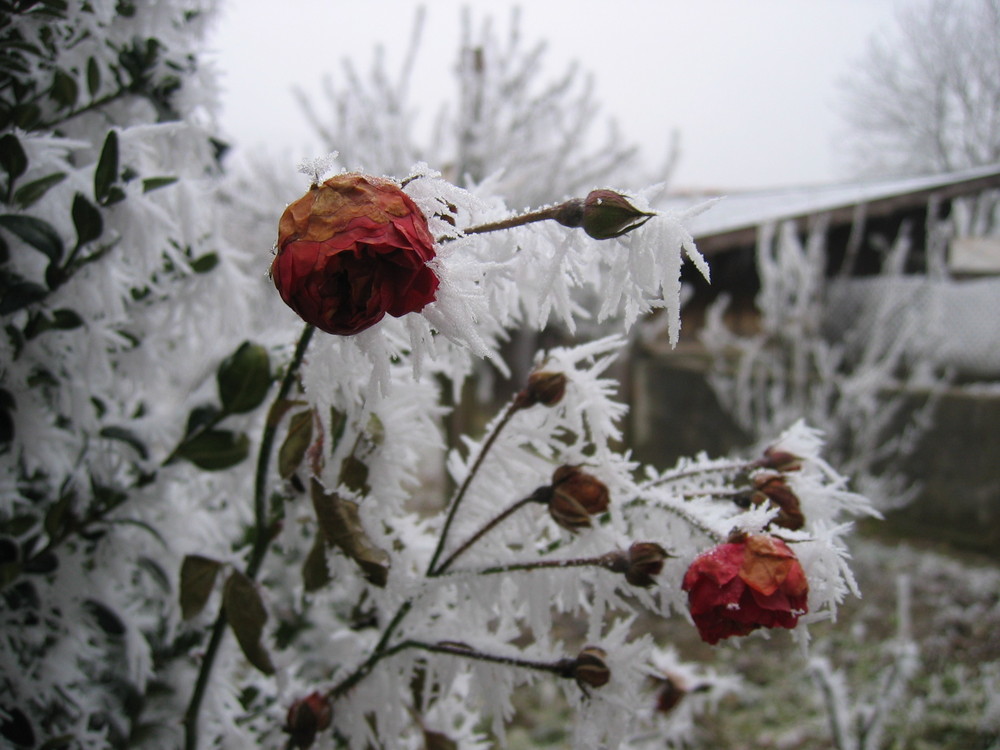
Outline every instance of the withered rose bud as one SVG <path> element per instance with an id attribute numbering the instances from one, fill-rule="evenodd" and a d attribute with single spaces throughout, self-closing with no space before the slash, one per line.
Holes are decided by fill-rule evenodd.
<path id="1" fill-rule="evenodd" d="M 551 493 L 548 497 L 548 509 L 551 517 L 561 526 L 572 532 L 591 527 L 591 517 L 605 512 L 609 505 L 609 494 L 607 486 L 597 478 L 583 471 L 577 466 L 563 465 L 554 472 Z"/>
<path id="2" fill-rule="evenodd" d="M 686 680 L 679 676 L 665 671 L 663 676 L 655 679 L 658 686 L 656 702 L 656 709 L 658 713 L 669 714 L 690 691 Z"/>
<path id="3" fill-rule="evenodd" d="M 271 267 L 272 279 L 283 300 L 305 321 L 328 333 L 349 336 L 378 323 L 387 313 L 396 317 L 421 310 L 434 299 L 440 281 L 426 263 L 435 257 L 434 241 L 421 210 L 394 182 L 358 174 L 340 174 L 310 188 L 307 194 L 287 207 L 280 220 L 277 253 Z"/>
<path id="4" fill-rule="evenodd" d="M 602 189 L 590 192 L 584 201 L 582 221 L 582 227 L 589 236 L 599 240 L 619 237 L 643 225 L 655 214 L 639 210 L 622 195 L 614 191 Z"/>
<path id="5" fill-rule="evenodd" d="M 751 500 L 758 505 L 768 501 L 780 509 L 773 522 L 774 524 L 790 530 L 797 530 L 802 528 L 805 522 L 798 498 L 788 485 L 783 475 L 772 473 L 763 473 L 753 476 L 752 481 L 754 491 Z"/>
<path id="6" fill-rule="evenodd" d="M 568 379 L 562 372 L 534 371 L 529 375 L 527 384 L 515 397 L 515 408 L 525 408 L 539 404 L 550 407 L 559 403 L 564 396 Z"/>
<path id="7" fill-rule="evenodd" d="M 765 450 L 764 455 L 753 463 L 753 466 L 760 468 L 769 469 L 781 472 L 797 471 L 801 469 L 802 458 L 788 452 L 776 450 L 775 448 L 770 447 Z"/>
<path id="8" fill-rule="evenodd" d="M 603 649 L 595 646 L 587 646 L 581 650 L 572 664 L 572 675 L 583 690 L 588 686 L 596 688 L 604 686 L 609 682 L 611 675 L 610 669 L 606 662 L 607 654 Z"/>
<path id="9" fill-rule="evenodd" d="M 327 729 L 332 721 L 332 708 L 328 699 L 325 695 L 317 691 L 304 698 L 295 701 L 289 709 L 284 730 L 290 737 L 290 745 L 299 748 L 309 748 L 313 743 L 318 732 Z"/>
<path id="10" fill-rule="evenodd" d="M 661 572 L 668 553 L 661 545 L 651 542 L 636 542 L 631 545 L 628 551 L 628 565 L 625 571 L 625 579 L 632 585 L 639 587 L 648 588 L 656 583 L 655 577 Z"/>

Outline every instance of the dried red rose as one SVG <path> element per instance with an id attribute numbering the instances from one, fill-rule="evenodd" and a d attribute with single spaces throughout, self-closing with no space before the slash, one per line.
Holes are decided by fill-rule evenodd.
<path id="1" fill-rule="evenodd" d="M 782 541 L 767 535 L 754 535 L 741 541 L 722 544 L 698 556 L 687 571 L 681 588 L 689 594 L 689 608 L 702 640 L 712 644 L 734 635 L 746 635 L 759 628 L 795 628 L 800 615 L 807 612 L 808 582 L 799 562 L 790 548 Z"/>
<path id="2" fill-rule="evenodd" d="M 283 300 L 307 322 L 330 334 L 353 335 L 379 322 L 387 313 L 396 317 L 421 310 L 434 299 L 440 281 L 426 263 L 435 257 L 434 242 L 422 212 L 394 182 L 356 174 L 341 174 L 311 188 L 307 194 L 287 207 L 280 220 L 277 253 L 271 267 L 271 276 Z"/>

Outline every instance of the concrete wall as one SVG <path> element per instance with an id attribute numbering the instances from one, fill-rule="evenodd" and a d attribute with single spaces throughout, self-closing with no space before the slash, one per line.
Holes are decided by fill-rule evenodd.
<path id="1" fill-rule="evenodd" d="M 940 399 L 933 428 L 925 434 L 914 454 L 903 461 L 906 474 L 923 485 L 921 493 L 913 503 L 893 514 L 875 530 L 878 534 L 945 543 L 962 549 L 990 554 L 1000 559 L 1000 391 L 973 393 L 956 389 Z M 637 352 L 630 364 L 630 387 L 632 411 L 627 432 L 636 458 L 662 468 L 672 465 L 679 457 L 703 451 L 719 456 L 749 444 L 750 440 L 720 407 L 704 376 L 705 356 L 677 354 L 645 355 Z"/>

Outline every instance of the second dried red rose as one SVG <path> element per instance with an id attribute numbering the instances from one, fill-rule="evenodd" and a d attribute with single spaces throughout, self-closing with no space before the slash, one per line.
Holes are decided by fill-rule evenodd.
<path id="1" fill-rule="evenodd" d="M 808 583 L 802 567 L 792 550 L 782 541 L 767 535 L 754 535 L 737 542 L 722 544 L 698 556 L 687 571 L 681 588 L 689 594 L 689 608 L 702 640 L 712 644 L 734 635 L 746 635 L 759 628 L 795 628 L 800 615 L 807 612 Z"/>
<path id="2" fill-rule="evenodd" d="M 307 322 L 330 334 L 353 335 L 379 322 L 387 314 L 397 317 L 421 310 L 434 299 L 440 281 L 426 263 L 435 257 L 434 242 L 422 212 L 394 182 L 356 174 L 341 174 L 311 188 L 306 195 L 289 205 L 280 219 L 277 253 L 271 268 L 272 277 L 282 299 Z"/>

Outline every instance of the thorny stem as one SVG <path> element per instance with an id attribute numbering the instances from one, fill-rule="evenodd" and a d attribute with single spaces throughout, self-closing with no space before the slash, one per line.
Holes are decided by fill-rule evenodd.
<path id="1" fill-rule="evenodd" d="M 271 407 L 262 435 L 256 468 L 254 496 L 255 538 L 245 572 L 249 580 L 254 580 L 266 555 L 271 539 L 268 527 L 266 493 L 268 475 L 278 420 L 273 418 L 275 406 L 285 400 L 297 378 L 305 354 L 315 330 L 313 325 L 306 325 L 298 341 L 296 348 Z M 227 622 L 224 609 L 221 608 L 212 629 L 211 634 L 184 719 L 185 750 L 196 750 L 198 742 L 198 718 L 213 666 L 223 639 Z"/>
<path id="2" fill-rule="evenodd" d="M 413 606 L 413 600 L 409 599 L 400 606 L 393 618 L 386 627 L 379 641 L 365 662 L 327 693 L 328 698 L 333 701 L 346 693 L 368 675 L 379 661 L 401 650 L 396 646 L 390 649 L 387 648 L 389 640 Z"/>
<path id="3" fill-rule="evenodd" d="M 437 562 L 443 551 L 449 532 L 457 511 L 472 481 L 478 472 L 485 457 L 500 434 L 513 415 L 522 407 L 516 400 L 511 403 L 498 423 L 483 445 L 474 463 L 452 501 L 434 553 L 428 566 L 426 576 L 432 577 L 440 573 L 436 568 Z"/>
<path id="4" fill-rule="evenodd" d="M 492 232 L 522 226 L 536 222 L 555 219 L 563 204 L 555 206 L 539 209 L 497 221 L 469 227 L 463 230 L 465 235 Z"/>
<path id="5" fill-rule="evenodd" d="M 385 653 L 386 657 L 410 648 L 436 653 L 447 654 L 470 659 L 546 672 L 568 678 L 573 677 L 573 668 L 577 663 L 575 659 L 565 658 L 553 662 L 529 660 L 477 651 L 462 644 L 442 642 L 433 643 L 411 640 L 401 642 Z"/>
<path id="6" fill-rule="evenodd" d="M 436 569 L 429 571 L 428 576 L 435 577 L 443 574 L 458 557 L 494 528 L 521 508 L 532 502 L 537 502 L 532 495 L 518 501 L 506 509 L 487 523 L 472 536 L 461 545 L 443 562 Z"/>
<path id="7" fill-rule="evenodd" d="M 659 477 L 648 481 L 639 486 L 639 492 L 665 484 L 694 476 L 715 472 L 726 473 L 744 471 L 752 467 L 752 463 L 743 461 L 716 465 L 716 466 L 703 467 L 679 470 L 663 474 Z"/>
<path id="8" fill-rule="evenodd" d="M 683 506 L 670 503 L 659 503 L 654 506 L 652 506 L 674 514 L 701 531 L 709 537 L 718 542 L 724 541 L 726 537 L 710 527 L 697 518 L 692 514 Z"/>
<path id="9" fill-rule="evenodd" d="M 513 563 L 495 566 L 475 571 L 477 575 L 486 575 L 499 574 L 511 572 L 569 568 L 576 567 L 599 567 L 611 569 L 612 563 L 612 555 L 603 555 L 598 557 L 549 560 L 526 561 L 521 563 Z"/>

